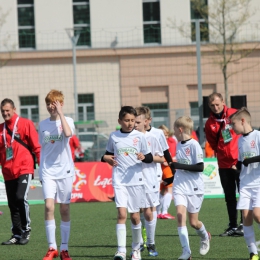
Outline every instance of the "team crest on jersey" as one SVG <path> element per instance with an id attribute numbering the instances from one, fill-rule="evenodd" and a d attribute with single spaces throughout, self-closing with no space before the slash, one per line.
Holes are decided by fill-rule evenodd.
<path id="1" fill-rule="evenodd" d="M 147 144 L 148 142 L 148 146 L 151 146 L 151 144 L 148 140 Z"/>
<path id="2" fill-rule="evenodd" d="M 244 158 L 250 158 L 256 156 L 256 153 L 254 152 L 246 152 L 242 153 L 242 158 L 246 159 Z"/>
<path id="3" fill-rule="evenodd" d="M 190 149 L 188 148 L 185 149 L 185 153 L 188 157 L 190 154 Z"/>
<path id="4" fill-rule="evenodd" d="M 253 140 L 250 142 L 251 148 L 255 148 L 255 141 Z"/>
<path id="5" fill-rule="evenodd" d="M 44 139 L 44 143 L 48 143 L 49 142 L 53 144 L 54 143 L 57 141 L 61 141 L 63 140 L 63 136 L 61 135 L 48 135 L 50 136 L 46 136 Z"/>
<path id="6" fill-rule="evenodd" d="M 122 148 L 118 149 L 118 152 L 116 152 L 120 155 L 128 156 L 130 154 L 136 154 L 137 152 L 137 150 L 133 148 L 125 147 L 127 148 Z"/>
<path id="7" fill-rule="evenodd" d="M 139 138 L 134 138 L 133 141 L 133 145 L 136 146 L 137 146 L 139 140 L 137 139 Z"/>

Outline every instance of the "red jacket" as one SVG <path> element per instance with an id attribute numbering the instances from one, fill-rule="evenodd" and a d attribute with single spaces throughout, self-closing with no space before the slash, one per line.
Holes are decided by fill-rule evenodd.
<path id="1" fill-rule="evenodd" d="M 2 168 L 2 172 L 5 180 L 12 180 L 17 178 L 23 174 L 34 173 L 34 163 L 33 158 L 29 150 L 19 143 L 14 140 L 12 144 L 13 154 L 13 159 L 6 161 L 6 150 L 4 140 L 3 132 L 4 126 L 3 122 L 0 126 L 0 161 Z M 40 145 L 38 141 L 38 134 L 32 121 L 24 118 L 19 118 L 17 125 L 17 129 L 15 135 L 20 138 L 23 142 L 27 144 L 36 155 L 38 164 L 39 164 L 40 152 Z M 13 131 L 15 121 L 18 116 L 17 114 L 14 114 L 12 118 L 5 122 L 11 131 Z M 11 140 L 11 136 L 5 130 L 6 140 L 9 148 Z"/>
<path id="2" fill-rule="evenodd" d="M 79 139 L 78 139 L 76 135 L 73 135 L 70 139 L 69 144 L 71 149 L 72 157 L 73 161 L 75 161 L 75 149 L 80 147 Z"/>
<path id="3" fill-rule="evenodd" d="M 206 138 L 212 148 L 216 153 L 218 161 L 219 168 L 230 168 L 234 165 L 236 165 L 238 158 L 238 139 L 240 136 L 236 134 L 233 130 L 234 129 L 229 129 L 232 136 L 232 140 L 229 142 L 225 144 L 223 140 L 223 138 L 221 133 L 220 131 L 218 143 L 217 140 L 217 135 L 220 128 L 221 122 L 216 121 L 217 118 L 215 117 L 213 113 L 211 113 L 211 114 L 207 121 L 206 120 L 205 129 Z M 229 116 L 236 112 L 237 110 L 232 108 L 228 108 L 224 105 L 224 111 L 222 117 L 225 121 L 222 125 L 222 129 L 225 129 L 225 125 L 230 123 Z"/>

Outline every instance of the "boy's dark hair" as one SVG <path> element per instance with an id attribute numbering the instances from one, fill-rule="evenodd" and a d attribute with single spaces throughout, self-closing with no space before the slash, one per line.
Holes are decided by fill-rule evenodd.
<path id="1" fill-rule="evenodd" d="M 2 100 L 1 103 L 1 108 L 7 104 L 9 104 L 13 107 L 11 108 L 15 108 L 15 104 L 14 103 L 11 99 L 6 98 Z"/>
<path id="2" fill-rule="evenodd" d="M 131 106 L 125 106 L 121 107 L 121 109 L 119 113 L 119 119 L 122 120 L 125 116 L 127 114 L 131 114 L 135 116 L 136 117 L 137 115 L 136 110 Z"/>

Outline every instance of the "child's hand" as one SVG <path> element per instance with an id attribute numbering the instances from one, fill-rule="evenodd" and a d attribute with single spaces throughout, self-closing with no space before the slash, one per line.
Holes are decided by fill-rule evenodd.
<path id="1" fill-rule="evenodd" d="M 144 161 L 145 157 L 142 153 L 136 153 L 137 157 L 137 159 L 142 161 L 143 159 Z"/>
<path id="2" fill-rule="evenodd" d="M 61 103 L 57 100 L 53 102 L 53 104 L 55 107 L 57 111 L 57 112 L 59 115 L 62 114 L 62 107 Z"/>
<path id="3" fill-rule="evenodd" d="M 113 155 L 104 155 L 103 159 L 110 165 L 113 166 L 117 166 L 118 164 L 116 160 L 114 159 L 117 158 Z"/>

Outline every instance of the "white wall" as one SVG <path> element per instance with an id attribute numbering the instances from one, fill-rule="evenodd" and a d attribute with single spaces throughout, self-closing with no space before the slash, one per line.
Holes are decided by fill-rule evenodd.
<path id="1" fill-rule="evenodd" d="M 112 46 L 120 47 L 124 47 L 139 46 L 143 44 L 142 13 L 142 1 L 140 0 L 95 0 L 90 0 L 91 20 L 91 33 L 92 47 L 105 47 L 107 48 Z"/>

